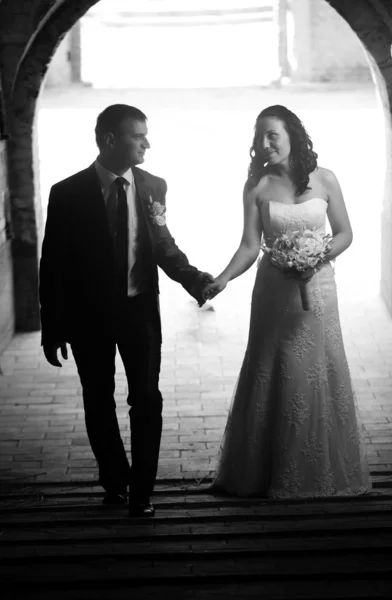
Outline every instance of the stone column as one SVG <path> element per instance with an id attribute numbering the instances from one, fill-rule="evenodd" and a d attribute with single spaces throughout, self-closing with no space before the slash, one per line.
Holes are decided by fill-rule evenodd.
<path id="1" fill-rule="evenodd" d="M 81 28 L 80 21 L 78 21 L 71 30 L 69 34 L 70 36 L 70 52 L 71 75 L 71 80 L 77 83 L 81 82 Z"/>
<path id="2" fill-rule="evenodd" d="M 312 42 L 311 19 L 311 8 L 310 4 L 311 0 L 290 0 L 289 7 L 293 16 L 294 26 L 293 50 L 296 63 L 296 67 L 292 72 L 291 76 L 293 82 L 306 82 L 311 80 L 312 72 Z"/>
<path id="3" fill-rule="evenodd" d="M 291 71 L 288 56 L 287 22 L 288 0 L 279 0 L 278 12 L 279 28 L 279 54 L 280 78 L 286 78 L 290 77 Z"/>
<path id="4" fill-rule="evenodd" d="M 12 337 L 14 332 L 14 313 L 13 290 L 13 279 L 11 249 L 11 227 L 7 170 L 7 146 L 5 126 L 5 118 L 1 82 L 0 83 L 0 353 L 5 349 Z"/>

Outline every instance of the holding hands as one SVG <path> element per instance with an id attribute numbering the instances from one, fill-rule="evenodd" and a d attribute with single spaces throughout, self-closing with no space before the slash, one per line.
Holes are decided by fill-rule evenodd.
<path id="1" fill-rule="evenodd" d="M 224 277 L 218 276 L 213 282 L 209 283 L 204 287 L 203 291 L 203 295 L 204 301 L 208 299 L 211 300 L 226 288 L 228 281 Z"/>
<path id="2" fill-rule="evenodd" d="M 204 295 L 204 291 L 207 285 L 214 282 L 214 277 L 210 274 L 206 272 L 200 272 L 197 279 L 192 287 L 190 291 L 191 295 L 195 298 L 199 305 L 199 308 L 203 306 L 207 298 Z"/>
<path id="3" fill-rule="evenodd" d="M 197 301 L 200 308 L 204 305 L 206 301 L 212 299 L 225 289 L 229 280 L 221 275 L 215 278 L 210 274 L 202 271 L 199 275 L 198 279 L 191 290 L 191 294 Z"/>

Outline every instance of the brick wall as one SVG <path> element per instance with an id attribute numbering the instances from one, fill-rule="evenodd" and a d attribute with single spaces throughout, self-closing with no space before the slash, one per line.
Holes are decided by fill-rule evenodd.
<path id="1" fill-rule="evenodd" d="M 383 205 L 381 219 L 381 276 L 380 289 L 383 300 L 391 316 L 392 316 L 392 157 L 391 153 L 392 145 L 392 122 L 390 112 L 387 88 L 383 79 L 375 63 L 374 59 L 370 57 L 374 77 L 377 82 L 377 88 L 379 95 L 380 105 L 384 110 L 386 125 L 385 129 L 386 145 L 385 152 L 387 159 L 386 164 L 385 183 Z"/>
<path id="2" fill-rule="evenodd" d="M 14 331 L 13 281 L 11 254 L 10 232 L 9 211 L 9 203 L 7 179 L 6 141 L 0 139 L 0 354 L 9 343 Z"/>
<path id="3" fill-rule="evenodd" d="M 373 58 L 369 56 L 369 60 L 373 71 L 373 76 L 377 83 L 378 98 L 380 105 L 384 111 L 386 125 L 385 130 L 386 145 L 385 152 L 387 158 L 386 163 L 385 183 L 384 192 L 383 205 L 381 217 L 381 278 L 380 287 L 381 295 L 390 314 L 392 317 L 392 158 L 391 154 L 392 142 L 392 123 L 389 108 L 388 92 L 385 83 Z"/>
<path id="4" fill-rule="evenodd" d="M 11 246 L 10 238 L 11 238 L 10 208 L 8 182 L 7 171 L 8 173 L 7 162 L 6 119 L 2 83 L 0 78 L 0 353 L 5 349 L 11 339 L 14 332 L 13 274 L 12 269 Z"/>
<path id="5" fill-rule="evenodd" d="M 13 229 L 12 250 L 15 326 L 15 331 L 34 331 L 40 328 L 38 293 L 38 260 L 42 230 L 42 220 L 37 163 L 38 159 L 35 135 L 35 125 L 37 102 L 42 84 L 48 65 L 61 41 L 75 23 L 97 0 L 28 0 L 1 0 L 0 5 L 0 66 L 4 87 L 5 112 L 8 128 L 11 134 L 7 149 L 8 157 L 8 179 Z"/>
<path id="6" fill-rule="evenodd" d="M 381 296 L 391 316 L 392 316 L 392 126 L 391 109 L 392 81 L 386 81 L 383 77 L 377 63 L 382 64 L 382 57 L 389 53 L 389 39 L 384 48 L 380 38 L 380 42 L 377 46 L 373 46 L 375 50 L 375 57 L 368 54 L 368 60 L 371 68 L 377 91 L 380 109 L 384 111 L 385 127 L 385 148 L 379 149 L 385 153 L 386 159 L 386 170 L 385 175 L 383 205 L 381 217 L 381 275 L 380 288 Z M 379 59 L 376 63 L 375 58 Z"/>
<path id="7" fill-rule="evenodd" d="M 49 14 L 66 0 L 3 0 L 0 4 L 0 66 L 4 97 L 5 118 L 10 135 L 10 139 L 7 144 L 7 161 L 3 160 L 3 173 L 7 164 L 7 184 L 14 238 L 3 247 L 2 262 L 6 276 L 1 285 L 3 297 L 9 299 L 10 282 L 8 264 L 11 251 L 14 294 L 13 307 L 13 329 L 21 331 L 39 330 L 37 227 L 37 214 L 39 215 L 39 197 L 36 191 L 33 150 L 34 96 L 37 97 L 37 91 L 31 89 L 31 85 L 24 73 L 26 61 L 38 38 L 40 30 L 44 27 Z M 35 68 L 38 77 L 43 73 L 46 65 L 36 63 Z M 18 76 L 22 77 L 23 96 L 19 91 Z M 0 312 L 9 312 L 9 303 L 5 302 Z M 5 327 L 6 315 L 3 315 L 3 327 Z M 9 332 L 3 330 L 5 339 Z"/>
<path id="8" fill-rule="evenodd" d="M 379 150 L 385 152 L 386 160 L 385 184 L 381 222 L 382 242 L 381 250 L 382 254 L 381 275 L 381 295 L 390 314 L 392 317 L 392 140 L 391 117 L 392 95 L 391 49 L 392 21 L 392 3 L 388 0 L 379 0 L 374 3 L 364 0 L 358 0 L 354 3 L 349 0 L 328 0 L 334 7 L 354 28 L 368 52 L 368 59 L 378 91 L 380 103 L 380 108 L 384 110 L 385 121 L 386 147 Z"/>

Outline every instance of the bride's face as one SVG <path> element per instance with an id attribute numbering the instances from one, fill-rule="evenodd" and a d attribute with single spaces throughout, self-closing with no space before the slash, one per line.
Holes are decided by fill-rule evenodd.
<path id="1" fill-rule="evenodd" d="M 261 154 L 266 163 L 271 164 L 289 164 L 289 159 L 291 148 L 290 139 L 283 122 L 275 117 L 262 117 L 257 125 L 256 132 L 256 151 Z"/>

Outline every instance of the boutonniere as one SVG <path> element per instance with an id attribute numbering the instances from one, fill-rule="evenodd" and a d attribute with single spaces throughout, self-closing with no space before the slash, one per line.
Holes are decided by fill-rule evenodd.
<path id="1" fill-rule="evenodd" d="M 166 225 L 166 216 L 165 218 L 166 207 L 156 200 L 154 201 L 150 193 L 148 200 L 148 209 L 149 215 L 154 225 L 162 226 Z"/>

